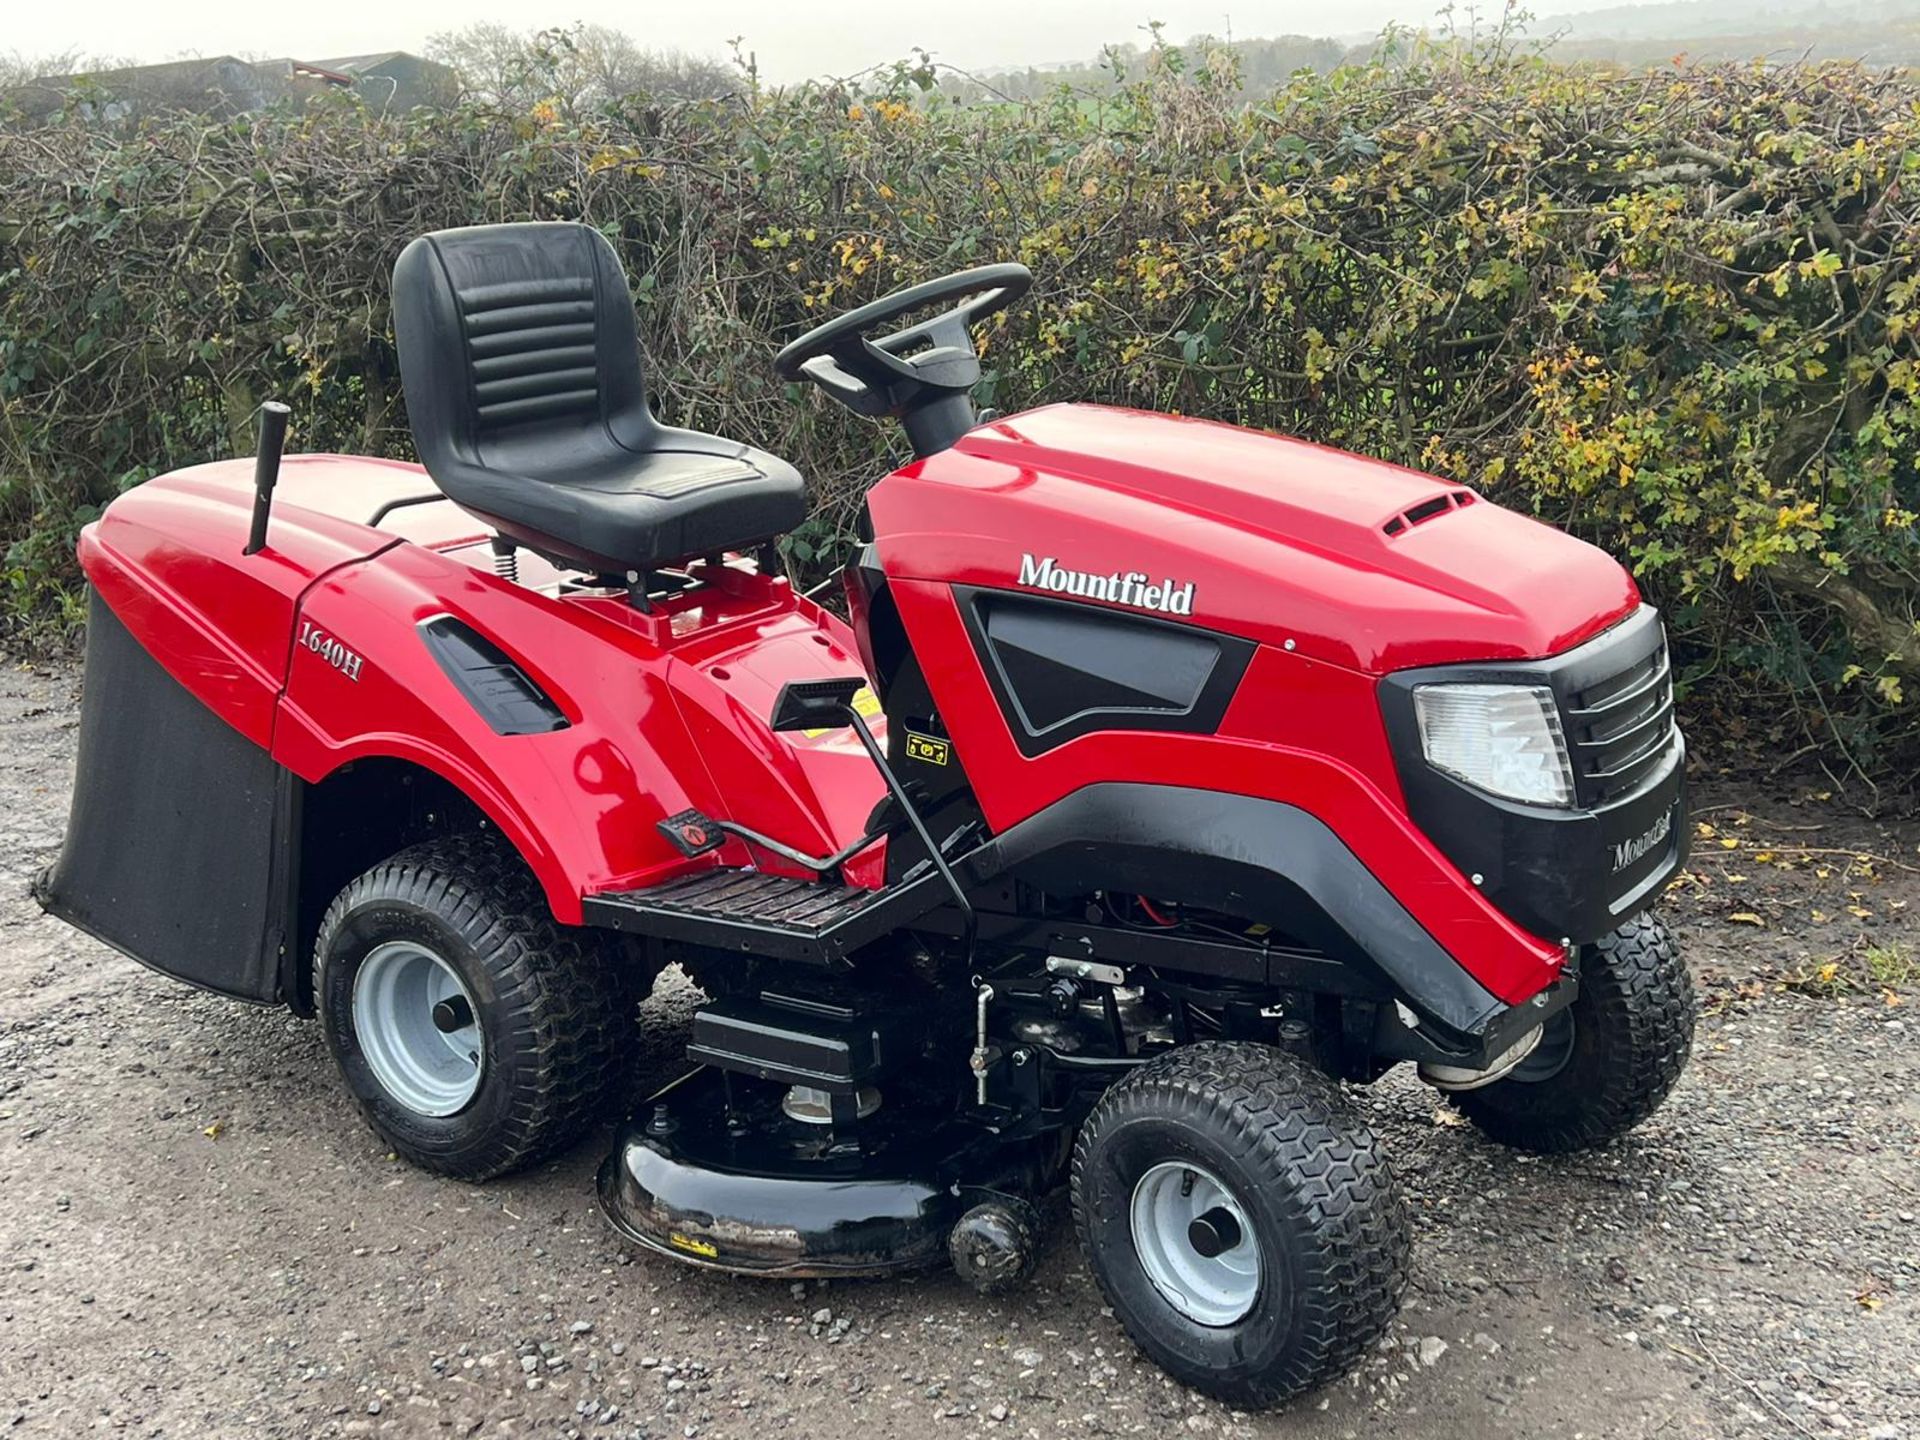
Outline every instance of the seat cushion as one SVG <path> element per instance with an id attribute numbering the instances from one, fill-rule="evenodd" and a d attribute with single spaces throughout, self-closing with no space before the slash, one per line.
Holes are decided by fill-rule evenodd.
<path id="1" fill-rule="evenodd" d="M 555 560 L 611 572 L 650 568 L 690 556 L 749 548 L 794 528 L 806 515 L 802 478 L 794 468 L 766 452 L 715 437 L 667 430 L 664 449 L 596 456 L 593 464 L 546 469 L 536 479 L 501 469 L 463 466 L 453 485 L 442 485 L 456 501 L 520 543 Z M 681 447 L 668 438 L 680 436 L 697 444 Z"/>
<path id="2" fill-rule="evenodd" d="M 517 542 L 566 566 L 615 573 L 647 570 L 693 556 L 756 546 L 799 524 L 806 511 L 801 477 L 786 463 L 738 441 L 660 425 L 646 400 L 633 302 L 617 258 L 605 237 L 585 225 L 552 222 L 471 227 L 424 235 L 407 246 L 394 269 L 394 317 L 410 423 L 421 461 L 446 496 Z"/>

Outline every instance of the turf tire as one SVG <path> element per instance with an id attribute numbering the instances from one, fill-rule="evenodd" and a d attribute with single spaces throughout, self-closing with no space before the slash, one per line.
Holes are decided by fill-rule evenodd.
<path id="1" fill-rule="evenodd" d="M 1134 1343 L 1175 1379 L 1238 1407 L 1265 1408 L 1291 1400 L 1339 1377 L 1382 1335 L 1396 1312 L 1408 1277 L 1410 1223 L 1397 1186 L 1373 1133 L 1352 1110 L 1336 1084 L 1287 1052 L 1249 1043 L 1203 1042 L 1180 1048 L 1139 1068 L 1107 1090 L 1080 1131 L 1072 1162 L 1073 1211 L 1081 1246 L 1099 1285 Z M 1131 1205 L 1135 1185 L 1154 1165 L 1185 1159 L 1203 1167 L 1223 1183 L 1246 1214 L 1260 1248 L 1261 1274 L 1252 1309 L 1223 1328 L 1198 1324 L 1165 1299 L 1148 1276 L 1132 1236 Z"/>
<path id="2" fill-rule="evenodd" d="M 1564 1065 L 1544 1076 L 1532 1056 L 1513 1075 L 1478 1089 L 1449 1093 L 1448 1101 L 1489 1137 L 1511 1147 L 1538 1153 L 1566 1153 L 1604 1145 L 1644 1121 L 1662 1104 L 1682 1074 L 1690 1052 L 1696 1015 L 1695 995 L 1686 962 L 1667 927 L 1654 915 L 1643 914 L 1586 949 L 1581 958 L 1578 997 L 1550 1025 L 1540 1047 L 1565 1053 Z M 1571 1027 L 1571 1040 L 1554 1032 L 1555 1022 Z"/>
<path id="3" fill-rule="evenodd" d="M 539 1162 L 570 1144 L 591 1124 L 607 1097 L 619 1094 L 620 1073 L 635 1034 L 637 1006 L 649 985 L 620 949 L 595 932 L 558 925 L 524 863 L 503 842 L 486 834 L 437 839 L 400 852 L 349 882 L 325 913 L 315 948 L 314 992 L 322 1028 L 345 1081 L 372 1127 L 396 1153 L 424 1169 L 478 1182 Z M 364 1056 L 353 1025 L 354 980 L 360 964 L 375 947 L 395 939 L 426 946 L 453 968 L 472 997 L 486 1047 L 479 1088 L 463 1110 L 445 1117 L 426 1116 L 396 1101 L 381 1084 Z"/>

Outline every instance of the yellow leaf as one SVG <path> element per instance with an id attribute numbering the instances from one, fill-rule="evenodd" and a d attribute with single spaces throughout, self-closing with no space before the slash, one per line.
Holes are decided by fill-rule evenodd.
<path id="1" fill-rule="evenodd" d="M 1851 905 L 1847 907 L 1849 913 L 1857 918 L 1872 918 L 1874 912 L 1864 907 L 1856 905 Z"/>
<path id="2" fill-rule="evenodd" d="M 1739 847 L 1741 841 L 1735 837 L 1721 837 L 1720 844 L 1722 848 L 1731 850 Z"/>
<path id="3" fill-rule="evenodd" d="M 203 1129 L 203 1134 L 208 1138 L 217 1140 L 224 1131 L 225 1125 L 223 1120 L 216 1120 Z"/>
<path id="4" fill-rule="evenodd" d="M 1737 912 L 1728 917 L 1730 922 L 1764 927 L 1764 922 L 1759 915 L 1749 912 Z"/>

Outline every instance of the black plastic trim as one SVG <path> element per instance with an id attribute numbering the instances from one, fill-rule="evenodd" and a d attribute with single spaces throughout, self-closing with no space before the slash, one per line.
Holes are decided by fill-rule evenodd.
<path id="1" fill-rule="evenodd" d="M 1474 1049 L 1507 1022 L 1511 1007 L 1480 985 L 1321 820 L 1292 804 L 1171 785 L 1100 783 L 1083 787 L 966 854 L 953 867 L 972 896 L 1008 875 L 1062 898 L 1110 889 L 1183 902 L 1273 926 L 1314 949 L 1197 945 L 1183 958 L 1116 952 L 1124 961 L 1333 993 L 1381 993 L 1403 999 L 1454 1048 Z M 947 932 L 955 912 L 941 906 L 945 885 L 930 873 L 874 892 L 733 870 L 712 870 L 647 889 L 584 896 L 588 924 L 759 956 L 831 966 L 897 928 Z M 1024 930 L 1034 937 L 1107 943 L 1093 928 L 1062 920 L 989 914 L 980 933 L 1009 942 Z M 1128 931 L 1105 927 L 1115 945 L 1127 946 Z"/>
<path id="2" fill-rule="evenodd" d="M 557 704 L 500 648 L 474 628 L 453 617 L 444 615 L 421 622 L 418 629 L 430 653 L 451 681 L 495 733 L 512 736 L 548 733 L 567 728 L 570 723 Z"/>
<path id="3" fill-rule="evenodd" d="M 1107 889 L 1150 894 L 1278 926 L 1342 961 L 1369 963 L 1413 1009 L 1461 1038 L 1477 1035 L 1509 1009 L 1441 947 L 1325 823 L 1300 808 L 1277 801 L 1181 787 L 1119 782 L 1085 786 L 988 842 L 964 870 L 981 877 L 1006 873 L 1062 896 Z"/>
<path id="4" fill-rule="evenodd" d="M 1206 734 L 1216 731 L 1257 647 L 1246 639 L 1105 606 L 1078 603 L 1013 591 L 955 586 L 955 595 L 974 649 L 1018 748 L 1026 756 L 1036 756 L 1078 737 L 1099 731 L 1132 730 Z M 1021 678 L 1010 669 L 1018 653 L 1011 634 L 1015 625 L 1030 627 L 1035 637 L 1054 643 L 1058 653 L 1045 659 L 1058 673 Z M 1113 697 L 1103 703 L 1099 693 L 1104 685 Z"/>
<path id="5" fill-rule="evenodd" d="M 1576 764 L 1576 804 L 1568 809 L 1526 804 L 1495 797 L 1432 767 L 1424 758 L 1413 701 L 1413 688 L 1430 683 L 1506 683 L 1544 686 L 1554 694 L 1572 750 L 1581 755 L 1580 718 L 1613 709 L 1661 679 L 1665 640 L 1656 610 L 1643 605 L 1633 616 L 1570 651 L 1545 660 L 1442 666 L 1395 672 L 1379 682 L 1383 717 L 1411 818 L 1466 877 L 1478 876 L 1481 891 L 1517 924 L 1548 940 L 1591 944 L 1652 904 L 1685 862 L 1689 844 L 1684 740 L 1675 728 L 1670 739 L 1635 756 L 1632 787 L 1620 791 L 1610 776 Z M 1651 678 L 1596 702 L 1588 697 L 1618 677 L 1651 667 Z M 1586 747 L 1615 745 L 1635 725 Z"/>
<path id="6" fill-rule="evenodd" d="M 1195 943 L 1177 958 L 1147 947 L 1159 937 L 1065 919 L 983 913 L 981 935 L 1000 941 L 1091 947 L 1120 961 L 1327 993 L 1388 996 L 1404 1000 L 1453 1050 L 1480 1054 L 1487 1038 L 1510 1024 L 1513 1009 L 1487 990 L 1440 945 L 1322 821 L 1293 805 L 1252 797 L 1180 787 L 1116 782 L 1086 786 L 979 846 L 954 863 L 963 885 L 975 896 L 1007 875 L 1063 898 L 1104 890 L 1144 893 L 1268 924 L 1312 948 Z M 834 966 L 863 945 L 901 928 L 948 934 L 957 928 L 956 911 L 942 905 L 944 885 L 930 873 L 880 891 L 862 891 L 740 871 L 709 871 L 649 889 L 583 897 L 588 923 L 730 951 Z"/>
<path id="7" fill-rule="evenodd" d="M 911 652 L 873 542 L 869 542 L 841 574 L 859 654 L 879 698 L 886 703 L 892 679 Z"/>

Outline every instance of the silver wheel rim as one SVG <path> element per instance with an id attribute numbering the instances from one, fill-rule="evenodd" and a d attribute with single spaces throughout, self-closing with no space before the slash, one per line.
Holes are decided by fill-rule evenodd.
<path id="1" fill-rule="evenodd" d="M 452 967 L 439 956 L 411 942 L 397 941 L 378 946 L 364 959 L 354 980 L 353 1027 L 361 1051 L 381 1085 L 397 1103 L 425 1117 L 446 1117 L 457 1113 L 474 1099 L 484 1068 L 484 1042 L 472 997 Z M 435 1008 L 444 1004 L 463 1008 L 467 1022 L 443 1031 L 435 1016 Z"/>
<path id="2" fill-rule="evenodd" d="M 1219 1179 L 1203 1167 L 1173 1160 L 1152 1166 L 1136 1183 L 1130 1205 L 1132 1238 L 1144 1272 L 1159 1294 L 1182 1315 L 1201 1325 L 1218 1328 L 1236 1323 L 1251 1311 L 1259 1295 L 1262 1267 L 1255 1232 L 1239 1202 Z M 1237 1234 L 1215 1255 L 1204 1254 L 1195 1244 L 1196 1221 L 1218 1235 L 1223 1212 Z"/>

